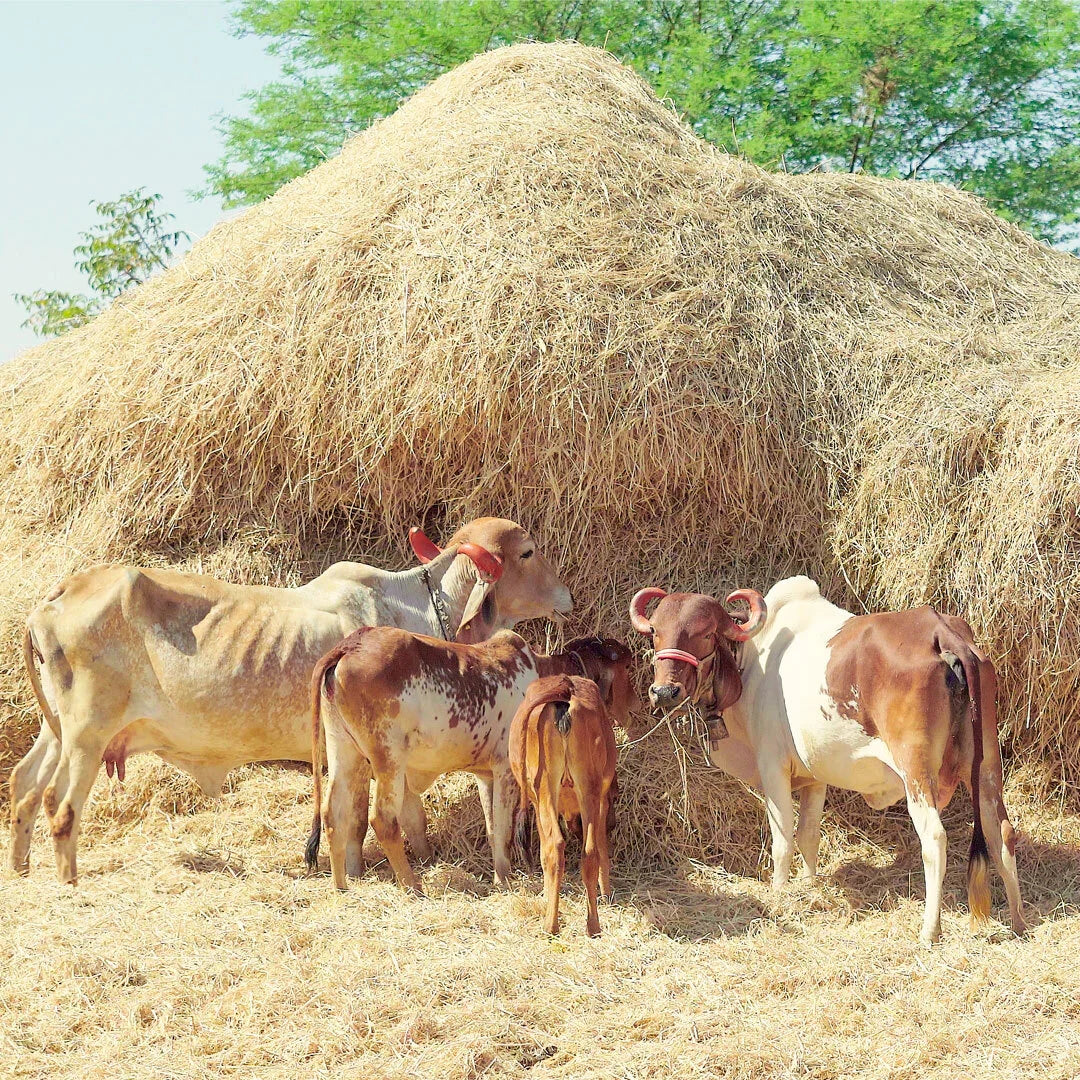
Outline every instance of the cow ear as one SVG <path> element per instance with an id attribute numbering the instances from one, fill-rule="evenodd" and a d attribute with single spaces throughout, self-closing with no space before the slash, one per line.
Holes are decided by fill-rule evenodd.
<path id="1" fill-rule="evenodd" d="M 733 705 L 740 699 L 743 689 L 740 674 L 734 658 L 728 649 L 722 643 L 717 649 L 714 662 L 713 675 L 715 707 L 719 713 Z"/>
<path id="2" fill-rule="evenodd" d="M 455 640 L 461 643 L 474 643 L 487 640 L 497 627 L 498 614 L 494 582 L 484 582 L 478 577 L 468 598 Z"/>

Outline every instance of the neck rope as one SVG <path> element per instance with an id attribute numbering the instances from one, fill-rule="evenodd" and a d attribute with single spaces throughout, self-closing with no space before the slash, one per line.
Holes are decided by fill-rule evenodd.
<path id="1" fill-rule="evenodd" d="M 420 575 L 426 586 L 428 591 L 432 607 L 435 613 L 442 636 L 444 640 L 450 641 L 451 637 L 448 631 L 449 616 L 442 595 L 434 589 L 427 567 L 423 567 Z"/>

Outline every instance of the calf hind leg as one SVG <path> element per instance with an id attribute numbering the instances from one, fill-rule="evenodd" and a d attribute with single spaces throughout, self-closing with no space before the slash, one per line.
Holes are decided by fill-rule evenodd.
<path id="1" fill-rule="evenodd" d="M 592 799 L 585 797 L 581 801 L 582 815 L 582 824 L 584 840 L 581 859 L 581 873 L 587 899 L 587 914 L 586 931 L 588 936 L 596 937 L 601 934 L 597 906 L 598 881 L 600 864 L 597 833 L 600 828 L 602 819 L 597 814 L 598 807 L 594 804 Z"/>
<path id="2" fill-rule="evenodd" d="M 1001 791 L 1000 779 L 995 786 L 992 779 L 985 776 L 980 781 L 980 804 L 981 820 L 989 851 L 1004 882 L 1010 911 L 1010 927 L 1019 937 L 1025 933 L 1027 928 L 1022 909 L 1022 902 L 1015 853 L 1015 831 L 1007 815 Z"/>
<path id="3" fill-rule="evenodd" d="M 405 851 L 400 821 L 406 786 L 404 772 L 376 775 L 374 805 L 371 822 L 377 837 L 394 871 L 398 883 L 407 890 L 419 895 L 423 893 L 422 886 L 412 870 Z"/>
<path id="4" fill-rule="evenodd" d="M 61 744 L 48 725 L 44 723 L 31 749 L 13 770 L 9 782 L 10 806 L 10 834 L 9 867 L 17 873 L 24 875 L 29 871 L 29 852 L 34 826 L 41 804 L 44 792 L 57 767 L 60 758 Z"/>
<path id="5" fill-rule="evenodd" d="M 565 843 L 559 823 L 555 802 L 550 792 L 540 792 L 537 801 L 537 825 L 540 837 L 541 859 L 544 878 L 545 915 L 544 926 L 547 933 L 554 935 L 559 934 L 559 900 L 562 881 L 565 870 Z"/>
<path id="6" fill-rule="evenodd" d="M 610 878 L 611 866 L 609 843 L 609 832 L 611 817 L 610 811 L 611 805 L 611 789 L 605 789 L 600 802 L 600 811 L 597 830 L 597 851 L 599 859 L 599 885 L 601 894 L 609 903 L 613 898 L 613 891 Z"/>
<path id="7" fill-rule="evenodd" d="M 345 872 L 348 877 L 361 878 L 365 871 L 365 862 L 363 850 L 369 823 L 371 771 L 366 759 L 360 758 L 356 765 L 352 778 L 352 811 L 346 832 L 345 849 Z"/>
<path id="8" fill-rule="evenodd" d="M 327 770 L 326 788 L 321 809 L 323 827 L 329 851 L 333 884 L 340 890 L 345 890 L 347 877 L 361 877 L 364 871 L 363 844 L 367 831 L 371 770 L 367 760 L 351 738 L 339 731 L 335 723 L 325 723 Z"/>

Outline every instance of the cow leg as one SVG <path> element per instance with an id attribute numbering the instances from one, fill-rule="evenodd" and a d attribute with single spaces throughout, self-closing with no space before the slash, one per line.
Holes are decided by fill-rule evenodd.
<path id="1" fill-rule="evenodd" d="M 499 886 L 505 888 L 509 887 L 512 868 L 510 856 L 514 812 L 518 799 L 519 790 L 508 763 L 495 772 L 493 779 L 493 802 L 492 847 L 495 883 Z"/>
<path id="2" fill-rule="evenodd" d="M 406 790 L 406 779 L 403 771 L 380 774 L 376 776 L 374 806 L 371 822 L 377 837 L 393 869 L 399 885 L 406 890 L 419 895 L 423 894 L 422 886 L 412 870 L 405 851 L 401 826 L 401 812 Z"/>
<path id="3" fill-rule="evenodd" d="M 979 798 L 981 822 L 989 851 L 1005 885 L 1010 913 L 1010 926 L 1018 936 L 1022 936 L 1027 929 L 1022 909 L 1022 901 L 1015 855 L 1015 831 L 1007 815 L 1002 792 L 1003 781 L 999 754 L 992 762 L 986 754 L 980 774 Z"/>
<path id="4" fill-rule="evenodd" d="M 426 814 L 420 794 L 413 790 L 411 785 L 407 785 L 402 810 L 402 826 L 413 855 L 422 862 L 430 862 L 434 855 L 433 849 L 427 837 L 427 821 Z"/>
<path id="5" fill-rule="evenodd" d="M 613 893 L 610 876 L 611 866 L 609 847 L 609 833 L 611 798 L 610 785 L 605 785 L 601 796 L 599 817 L 597 824 L 597 849 L 599 861 L 599 883 L 600 891 L 604 898 L 609 901 L 613 898 Z"/>
<path id="6" fill-rule="evenodd" d="M 781 890 L 788 882 L 794 849 L 795 822 L 790 773 L 782 767 L 759 761 L 759 766 L 772 840 L 773 877 L 772 886 L 774 890 Z"/>
<path id="7" fill-rule="evenodd" d="M 333 722 L 324 723 L 327 761 L 327 778 L 322 810 L 322 820 L 329 850 L 333 883 L 338 890 L 346 890 L 346 876 L 359 877 L 364 873 L 363 838 L 366 833 L 371 771 L 367 760 L 351 738 L 339 731 Z M 354 815 L 361 811 L 364 816 L 362 825 L 354 820 Z"/>
<path id="8" fill-rule="evenodd" d="M 813 783 L 800 788 L 798 821 L 796 833 L 796 844 L 804 862 L 800 877 L 811 881 L 815 879 L 820 844 L 821 824 L 827 785 L 820 783 Z"/>
<path id="9" fill-rule="evenodd" d="M 59 880 L 63 883 L 77 884 L 76 849 L 82 814 L 87 798 L 102 764 L 102 754 L 114 731 L 99 732 L 84 727 L 73 731 L 64 739 L 56 769 L 43 797 L 46 812 L 49 817 Z"/>
<path id="10" fill-rule="evenodd" d="M 496 786 L 495 775 L 476 775 L 476 779 L 482 808 L 484 813 L 486 834 L 493 859 L 496 885 L 506 885 L 509 872 L 509 862 L 508 855 L 504 854 L 501 862 L 500 859 L 496 823 L 496 810 L 495 806 Z M 500 867 L 505 867 L 502 879 L 500 879 Z M 509 840 L 509 830 L 506 838 Z"/>
<path id="11" fill-rule="evenodd" d="M 926 893 L 926 908 L 920 938 L 923 943 L 931 944 L 939 940 L 941 933 L 941 913 L 943 884 L 946 870 L 947 838 L 936 804 L 935 784 L 928 779 L 923 782 L 911 782 L 905 777 L 908 810 L 920 839 L 924 866 Z"/>
<path id="12" fill-rule="evenodd" d="M 38 736 L 30 750 L 13 770 L 9 782 L 10 808 L 10 838 L 9 867 L 18 874 L 25 875 L 29 870 L 29 852 L 34 826 L 41 804 L 44 791 L 56 768 L 60 758 L 61 744 L 48 725 L 43 723 Z"/>
<path id="13" fill-rule="evenodd" d="M 537 826 L 540 838 L 540 850 L 544 881 L 545 916 L 544 928 L 550 935 L 559 934 L 559 901 L 562 881 L 565 869 L 565 842 L 559 823 L 557 809 L 557 793 L 550 789 L 555 786 L 551 781 L 549 773 L 541 779 L 542 789 L 537 792 L 536 809 Z"/>
<path id="14" fill-rule="evenodd" d="M 597 833 L 603 819 L 599 815 L 600 808 L 594 794 L 582 792 L 580 796 L 583 835 L 584 839 L 581 860 L 581 872 L 587 899 L 587 916 L 586 931 L 588 936 L 595 937 L 600 936 L 600 926 L 597 908 L 598 881 L 600 860 L 599 859 Z"/>
<path id="15" fill-rule="evenodd" d="M 351 794 L 353 804 L 346 831 L 344 859 L 345 863 L 345 873 L 348 877 L 361 878 L 365 871 L 365 861 L 363 850 L 369 824 L 370 790 L 372 775 L 370 766 L 366 758 L 358 754 L 352 775 Z"/>

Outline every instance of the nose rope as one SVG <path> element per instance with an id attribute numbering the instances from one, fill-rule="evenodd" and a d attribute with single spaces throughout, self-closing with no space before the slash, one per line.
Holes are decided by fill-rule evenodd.
<path id="1" fill-rule="evenodd" d="M 685 662 L 689 664 L 696 669 L 705 658 L 698 658 L 693 654 L 683 650 L 677 649 L 664 649 L 657 651 L 654 655 L 654 662 L 660 660 L 669 660 Z"/>

